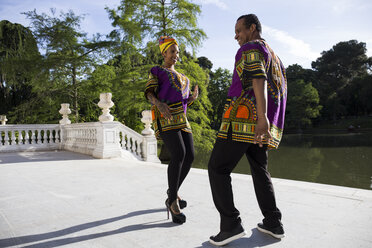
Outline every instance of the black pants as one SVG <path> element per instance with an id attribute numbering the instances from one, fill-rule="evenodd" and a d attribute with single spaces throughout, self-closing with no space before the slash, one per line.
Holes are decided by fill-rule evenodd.
<path id="1" fill-rule="evenodd" d="M 168 176 L 169 198 L 169 202 L 172 203 L 177 197 L 177 193 L 179 188 L 189 172 L 194 158 L 194 152 L 193 139 L 192 134 L 180 130 L 172 131 L 160 132 L 160 135 L 163 140 L 166 147 L 170 153 L 171 157 L 170 162 L 168 166 Z"/>
<path id="2" fill-rule="evenodd" d="M 281 213 L 276 204 L 275 196 L 270 174 L 267 170 L 268 164 L 268 155 L 267 146 L 260 147 L 256 144 L 232 141 L 231 136 L 227 139 L 217 139 L 212 152 L 208 167 L 209 179 L 214 203 L 220 214 L 221 219 L 220 226 L 221 231 L 229 231 L 235 227 L 240 223 L 239 211 L 235 208 L 230 174 L 236 166 L 240 159 L 245 154 L 249 161 L 254 185 L 255 192 L 259 206 L 264 217 L 263 223 L 270 227 L 275 227 L 281 224 Z"/>

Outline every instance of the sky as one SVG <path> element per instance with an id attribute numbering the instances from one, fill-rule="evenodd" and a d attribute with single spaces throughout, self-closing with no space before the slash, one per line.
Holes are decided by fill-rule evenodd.
<path id="1" fill-rule="evenodd" d="M 333 46 L 342 41 L 348 41 L 354 39 L 367 44 L 367 56 L 372 56 L 372 0 L 261 0 L 257 1 L 247 0 L 191 0 L 195 3 L 200 5 L 202 11 L 198 19 L 198 25 L 208 36 L 196 53 L 197 57 L 206 56 L 213 64 L 212 71 L 220 67 L 232 71 L 234 66 L 234 59 L 239 46 L 234 37 L 234 31 L 236 20 L 241 15 L 253 13 L 257 15 L 261 22 L 263 31 L 262 36 L 281 59 L 286 67 L 293 64 L 298 64 L 305 68 L 311 68 L 311 62 L 320 57 L 322 52 L 330 50 Z M 113 29 L 105 7 L 114 8 L 120 5 L 120 0 L 0 0 L 0 20 L 7 20 L 14 23 L 19 23 L 27 27 L 31 22 L 20 13 L 35 9 L 39 14 L 43 12 L 50 14 L 50 8 L 56 8 L 57 12 L 62 11 L 67 12 L 70 8 L 77 15 L 86 14 L 81 28 L 91 36 L 96 33 L 107 34 Z"/>

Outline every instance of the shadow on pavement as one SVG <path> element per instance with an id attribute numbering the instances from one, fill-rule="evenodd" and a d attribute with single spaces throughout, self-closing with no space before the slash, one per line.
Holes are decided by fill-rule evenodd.
<path id="1" fill-rule="evenodd" d="M 92 160 L 96 159 L 92 157 L 91 156 L 72 152 L 66 151 L 61 151 L 55 150 L 57 151 L 47 151 L 41 152 L 43 151 L 35 152 L 18 152 L 0 153 L 0 164 L 11 163 L 19 163 L 32 162 L 49 161 L 53 161 L 76 160 Z"/>
<path id="2" fill-rule="evenodd" d="M 59 237 L 91 228 L 94 228 L 99 226 L 117 221 L 135 216 L 154 213 L 158 212 L 165 211 L 164 208 L 159 208 L 157 209 L 152 209 L 135 211 L 121 216 L 111 218 L 87 223 L 78 225 L 64 229 L 56 231 L 40 234 L 31 235 L 15 237 L 6 239 L 0 239 L 0 247 L 8 247 L 16 245 L 24 245 L 28 243 L 31 243 L 45 240 Z M 30 245 L 22 247 L 56 247 L 79 242 L 103 237 L 127 232 L 152 228 L 157 228 L 161 227 L 166 228 L 175 226 L 173 222 L 159 223 L 159 220 L 154 222 L 149 222 L 126 226 L 115 230 L 85 235 L 74 237 L 58 239 Z"/>
<path id="3" fill-rule="evenodd" d="M 228 244 L 223 247 L 240 248 L 251 248 L 262 247 L 276 243 L 281 241 L 278 239 L 276 239 L 266 234 L 260 232 L 257 228 L 255 228 L 251 229 L 252 233 L 250 237 L 243 237 Z M 210 241 L 206 241 L 201 244 L 202 245 L 196 248 L 213 248 L 217 247 L 208 242 Z"/>

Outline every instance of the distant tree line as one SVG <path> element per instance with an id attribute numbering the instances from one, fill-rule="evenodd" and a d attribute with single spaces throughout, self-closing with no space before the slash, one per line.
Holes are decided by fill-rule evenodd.
<path id="1" fill-rule="evenodd" d="M 190 109 L 188 115 L 193 129 L 195 142 L 197 149 L 210 151 L 221 120 L 224 102 L 233 75 L 229 70 L 221 68 L 214 70 L 212 62 L 206 57 L 195 58 L 195 51 L 207 36 L 197 25 L 197 16 L 201 13 L 200 6 L 185 0 L 167 1 L 134 0 L 126 1 L 122 0 L 119 7 L 112 9 L 106 8 L 113 27 L 109 35 L 94 34 L 91 38 L 79 27 L 84 16 L 76 16 L 73 11 L 57 13 L 55 9 L 49 14 L 30 11 L 25 13 L 31 24 L 29 28 L 4 20 L 0 21 L 0 114 L 6 114 L 10 123 L 56 123 L 62 118 L 58 112 L 61 103 L 70 103 L 73 114 L 69 118 L 74 122 L 97 121 L 100 111 L 98 105 L 99 93 L 112 92 L 115 105 L 111 112 L 117 120 L 139 132 L 144 128 L 140 120 L 140 112 L 151 107 L 142 94 L 151 67 L 162 63 L 162 57 L 159 51 L 157 41 L 160 35 L 172 35 L 180 42 L 180 60 L 176 67 L 190 78 L 192 86 L 199 85 L 200 97 Z M 288 97 L 286 127 L 293 128 L 309 127 L 325 120 L 337 120 L 341 118 L 353 116 L 367 116 L 372 114 L 372 102 L 368 100 L 372 93 L 371 58 L 366 55 L 366 44 L 355 40 L 337 43 L 312 63 L 312 69 L 305 69 L 296 64 L 287 67 Z"/>

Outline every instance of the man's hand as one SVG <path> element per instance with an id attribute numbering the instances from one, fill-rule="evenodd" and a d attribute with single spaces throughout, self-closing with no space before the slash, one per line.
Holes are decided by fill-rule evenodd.
<path id="1" fill-rule="evenodd" d="M 268 120 L 266 116 L 259 118 L 258 119 L 255 128 L 254 144 L 258 143 L 261 148 L 263 145 L 262 143 L 265 138 L 268 140 L 272 139 L 271 132 L 270 134 L 269 128 L 270 130 L 270 125 Z"/>

